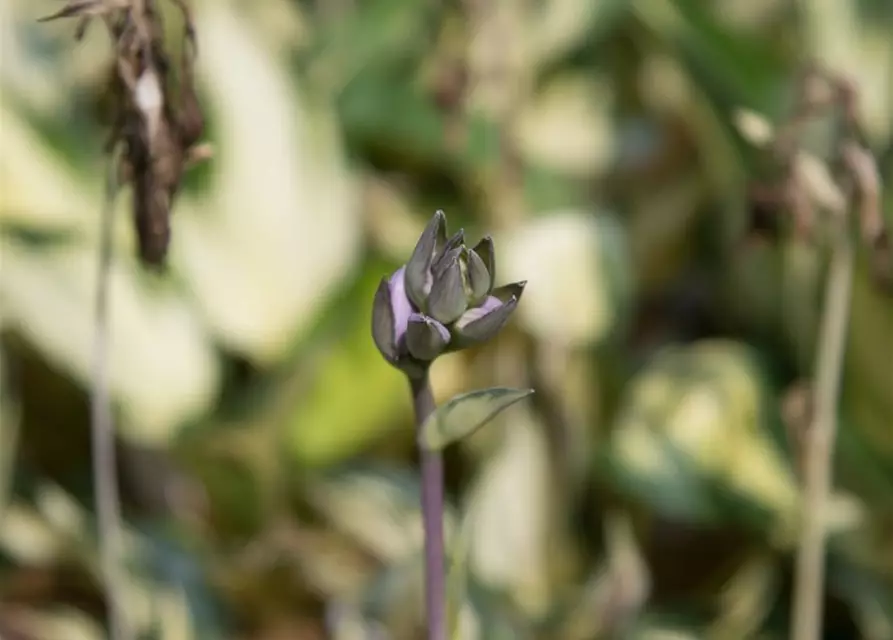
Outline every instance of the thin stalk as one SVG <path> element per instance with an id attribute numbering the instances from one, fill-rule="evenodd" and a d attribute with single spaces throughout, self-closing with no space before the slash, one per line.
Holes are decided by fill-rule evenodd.
<path id="1" fill-rule="evenodd" d="M 12 480 L 16 463 L 16 457 L 21 428 L 21 411 L 19 403 L 8 391 L 9 377 L 8 364 L 4 353 L 0 350 L 0 402 L 4 403 L 0 407 L 0 522 L 2 522 L 5 511 L 11 501 L 12 495 Z"/>
<path id="2" fill-rule="evenodd" d="M 110 639 L 115 640 L 128 640 L 132 638 L 126 623 L 123 601 L 125 578 L 122 562 L 123 530 L 116 472 L 116 456 L 113 421 L 110 407 L 108 337 L 109 297 L 115 196 L 117 192 L 116 169 L 113 154 L 110 158 L 100 226 L 95 305 L 95 329 L 93 351 L 93 382 L 91 394 L 91 429 L 93 477 L 103 584 L 107 602 Z"/>
<path id="3" fill-rule="evenodd" d="M 805 438 L 803 519 L 795 575 L 793 613 L 791 635 L 792 640 L 819 640 L 822 630 L 826 546 L 826 516 L 828 497 L 832 486 L 833 457 L 837 431 L 838 403 L 846 346 L 854 265 L 854 251 L 846 225 L 840 223 L 832 247 L 814 380 L 815 412 L 812 424 Z"/>
<path id="4" fill-rule="evenodd" d="M 424 537 L 424 557 L 425 594 L 428 640 L 446 640 L 445 571 L 445 553 L 443 524 L 444 504 L 444 485 L 443 462 L 441 453 L 429 451 L 419 446 L 422 479 L 421 502 Z M 422 376 L 410 376 L 410 380 L 417 432 L 425 421 L 436 409 L 427 369 Z"/>

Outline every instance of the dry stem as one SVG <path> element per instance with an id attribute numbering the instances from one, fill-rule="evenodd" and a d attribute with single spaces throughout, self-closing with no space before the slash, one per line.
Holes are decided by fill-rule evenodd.
<path id="1" fill-rule="evenodd" d="M 793 615 L 791 633 L 792 640 L 819 640 L 822 627 L 826 546 L 826 515 L 828 499 L 832 483 L 834 446 L 836 440 L 838 416 L 838 400 L 845 354 L 854 266 L 854 251 L 847 226 L 842 219 L 837 219 L 838 227 L 832 248 L 814 381 L 815 407 L 813 422 L 805 438 L 803 520 L 795 574 Z"/>
<path id="2" fill-rule="evenodd" d="M 128 626 L 122 601 L 125 591 L 126 577 L 123 562 L 123 529 L 116 473 L 117 468 L 113 421 L 110 404 L 108 355 L 109 321 L 109 285 L 112 256 L 112 245 L 114 214 L 114 204 L 117 187 L 115 162 L 112 156 L 109 160 L 107 181 L 101 220 L 99 256 L 97 267 L 97 284 L 95 303 L 95 331 L 93 353 L 93 386 L 91 396 L 91 426 L 93 477 L 97 516 L 98 532 L 104 589 L 107 600 L 109 627 L 111 640 L 128 640 L 133 637 Z"/>

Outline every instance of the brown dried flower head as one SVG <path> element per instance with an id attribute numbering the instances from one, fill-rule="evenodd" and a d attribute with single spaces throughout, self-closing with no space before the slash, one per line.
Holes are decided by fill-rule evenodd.
<path id="1" fill-rule="evenodd" d="M 133 195 L 132 209 L 140 259 L 148 267 L 160 267 L 164 265 L 169 243 L 171 211 L 184 173 L 193 163 L 208 156 L 208 146 L 198 144 L 204 128 L 204 117 L 195 91 L 193 70 L 196 53 L 196 36 L 191 14 L 184 0 L 170 0 L 181 12 L 184 24 L 182 53 L 178 74 L 172 72 L 157 0 L 70 0 L 64 8 L 41 21 L 77 17 L 76 39 L 82 37 L 92 19 L 102 18 L 112 40 L 114 59 L 111 98 L 113 116 L 107 150 L 120 149 L 119 182 L 131 184 Z"/>
<path id="2" fill-rule="evenodd" d="M 797 235 L 814 241 L 813 233 L 822 213 L 853 218 L 858 222 L 861 242 L 868 254 L 873 275 L 880 286 L 893 292 L 893 246 L 882 210 L 881 183 L 877 163 L 864 139 L 858 116 L 858 92 L 848 79 L 817 64 L 810 64 L 804 69 L 799 81 L 792 113 L 776 127 L 745 127 L 745 137 L 756 129 L 766 129 L 765 140 L 759 140 L 761 146 L 766 147 L 777 169 L 777 175 L 770 182 L 758 182 L 752 185 L 750 191 L 754 230 L 767 231 L 775 236 L 781 229 L 779 214 L 792 218 Z M 836 119 L 838 132 L 828 160 L 820 159 L 801 146 L 800 139 L 807 125 L 815 118 L 830 118 Z"/>

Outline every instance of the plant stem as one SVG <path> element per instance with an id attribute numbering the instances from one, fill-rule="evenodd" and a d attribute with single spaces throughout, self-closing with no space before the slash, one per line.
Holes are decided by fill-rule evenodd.
<path id="1" fill-rule="evenodd" d="M 420 446 L 421 472 L 422 477 L 421 498 L 425 556 L 424 567 L 426 612 L 428 633 L 427 640 L 446 640 L 445 577 L 445 556 L 443 523 L 444 503 L 444 482 L 442 453 L 429 451 Z M 425 421 L 435 410 L 435 404 L 427 368 L 421 376 L 410 376 L 417 433 Z"/>
<path id="2" fill-rule="evenodd" d="M 102 213 L 98 255 L 95 306 L 95 330 L 93 350 L 93 381 L 91 395 L 91 432 L 93 479 L 97 516 L 97 523 L 103 582 L 108 611 L 109 631 L 111 640 L 128 640 L 132 637 L 127 627 L 123 604 L 125 578 L 122 565 L 122 523 L 116 473 L 116 454 L 110 402 L 108 360 L 109 316 L 108 305 L 112 251 L 114 201 L 117 188 L 115 177 L 115 154 L 109 158 L 109 169 Z"/>
<path id="3" fill-rule="evenodd" d="M 814 381 L 815 412 L 812 425 L 805 437 L 803 519 L 795 575 L 793 613 L 791 635 L 792 640 L 818 640 L 822 631 L 825 560 L 826 550 L 826 507 L 832 483 L 833 456 L 837 430 L 838 400 L 845 354 L 854 266 L 854 253 L 847 226 L 841 222 L 836 229 L 828 276 Z"/>

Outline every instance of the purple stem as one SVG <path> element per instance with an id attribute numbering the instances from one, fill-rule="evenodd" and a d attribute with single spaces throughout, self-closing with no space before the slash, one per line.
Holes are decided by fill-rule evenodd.
<path id="1" fill-rule="evenodd" d="M 428 633 L 427 640 L 446 640 L 445 577 L 445 556 L 443 522 L 444 506 L 444 484 L 442 455 L 439 451 L 433 452 L 420 447 L 422 483 L 422 509 L 425 555 L 425 597 Z M 436 408 L 427 369 L 421 376 L 410 376 L 417 432 Z"/>

